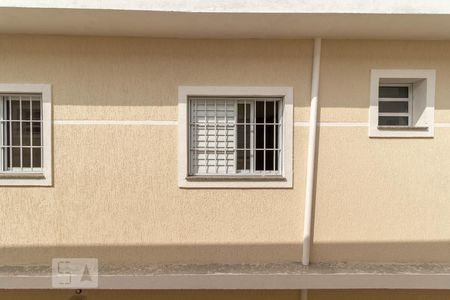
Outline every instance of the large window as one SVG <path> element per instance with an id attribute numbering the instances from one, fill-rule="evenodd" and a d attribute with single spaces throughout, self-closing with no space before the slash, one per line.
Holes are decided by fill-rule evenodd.
<path id="1" fill-rule="evenodd" d="M 1 120 L 0 129 L 2 133 L 1 148 L 1 171 L 4 173 L 42 173 L 42 147 L 42 97 L 38 94 L 0 94 L 1 109 L 0 107 Z"/>
<path id="2" fill-rule="evenodd" d="M 282 114 L 282 98 L 266 98 L 252 97 L 248 98 L 236 97 L 189 97 L 190 113 L 190 168 L 189 175 L 281 175 L 281 153 L 282 138 L 281 134 Z"/>
<path id="3" fill-rule="evenodd" d="M 49 85 L 31 84 L 25 85 L 0 84 L 0 185 L 51 185 L 51 93 Z"/>
<path id="4" fill-rule="evenodd" d="M 180 147 L 182 163 L 186 163 L 186 169 L 183 165 L 180 172 L 182 177 L 180 186 L 187 187 L 232 187 L 236 186 L 247 187 L 285 187 L 291 185 L 291 170 L 292 126 L 292 93 L 290 89 L 276 89 L 272 92 L 267 88 L 217 88 L 186 87 L 182 89 L 180 104 L 180 133 L 182 142 Z"/>

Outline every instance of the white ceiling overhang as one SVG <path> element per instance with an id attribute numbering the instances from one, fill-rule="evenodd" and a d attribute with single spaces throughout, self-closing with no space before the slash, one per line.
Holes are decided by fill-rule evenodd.
<path id="1" fill-rule="evenodd" d="M 270 0 L 169 0 L 135 1 L 111 0 L 107 1 L 93 0 L 1 0 L 0 5 L 0 34 L 40 34 L 165 37 L 184 38 L 304 38 L 321 37 L 325 38 L 388 39 L 429 39 L 444 40 L 450 38 L 450 1 L 424 0 L 409 1 L 401 0 L 368 1 L 358 0 L 318 0 L 314 1 L 294 0 L 274 1 Z"/>

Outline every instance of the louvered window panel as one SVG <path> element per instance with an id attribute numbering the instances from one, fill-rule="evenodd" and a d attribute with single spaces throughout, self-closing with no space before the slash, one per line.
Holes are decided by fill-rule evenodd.
<path id="1" fill-rule="evenodd" d="M 409 84 L 384 84 L 379 86 L 378 120 L 378 127 L 408 127 L 412 125 L 412 92 L 411 94 L 412 86 Z"/>
<path id="2" fill-rule="evenodd" d="M 281 150 L 282 98 L 240 97 L 189 97 L 189 125 L 190 129 L 189 152 L 189 175 L 281 175 Z"/>

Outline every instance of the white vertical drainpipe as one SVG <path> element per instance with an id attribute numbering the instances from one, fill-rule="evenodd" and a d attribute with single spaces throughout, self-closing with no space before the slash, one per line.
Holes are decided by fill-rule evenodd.
<path id="1" fill-rule="evenodd" d="M 312 70 L 311 102 L 310 109 L 309 133 L 308 144 L 307 168 L 305 201 L 304 222 L 303 251 L 302 265 L 309 265 L 310 258 L 312 215 L 313 192 L 314 188 L 315 155 L 316 147 L 316 136 L 317 122 L 318 100 L 319 87 L 320 69 L 321 43 L 321 38 L 315 38 L 314 43 L 313 65 Z"/>

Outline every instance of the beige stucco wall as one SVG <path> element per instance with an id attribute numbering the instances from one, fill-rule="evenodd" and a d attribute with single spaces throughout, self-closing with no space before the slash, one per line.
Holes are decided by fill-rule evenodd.
<path id="1" fill-rule="evenodd" d="M 164 300 L 173 300 L 177 299 L 192 300 L 214 299 L 219 300 L 297 300 L 301 299 L 300 291 L 294 290 L 227 290 L 219 291 L 209 290 L 165 291 L 159 290 L 149 291 L 111 290 L 91 290 L 83 291 L 84 298 L 79 295 L 76 297 L 73 290 L 66 291 L 56 290 L 51 291 L 47 290 L 21 290 L 17 291 L 0 291 L 0 299 L 5 300 L 15 299 L 22 300 L 66 300 L 92 300 L 115 299 L 120 300 L 124 299 L 135 300 L 147 299 Z M 426 300 L 447 300 L 450 296 L 450 291 L 422 290 L 309 290 L 308 299 L 313 300 Z"/>
<path id="2" fill-rule="evenodd" d="M 450 204 L 448 180 L 450 176 L 450 158 L 448 154 L 450 143 L 450 128 L 436 128 L 434 139 L 369 139 L 367 127 L 321 127 L 319 134 L 317 188 L 315 216 L 314 244 L 312 252 L 313 260 L 376 261 L 391 262 L 450 261 Z M 450 122 L 450 90 L 447 84 L 450 80 L 450 42 L 390 41 L 324 41 L 323 43 L 320 90 L 320 122 L 368 122 L 370 69 L 402 68 L 417 69 L 436 69 L 436 124 Z"/>
<path id="3" fill-rule="evenodd" d="M 101 263 L 207 262 L 282 261 L 298 260 L 301 254 L 302 222 L 303 192 L 305 149 L 306 130 L 298 129 L 296 135 L 296 177 L 295 189 L 273 190 L 180 190 L 177 185 L 177 126 L 84 126 L 54 124 L 54 188 L 1 188 L 0 263 L 48 263 L 52 257 L 98 257 Z M 211 85 L 292 86 L 296 89 L 295 99 L 297 114 L 301 115 L 308 101 L 312 41 L 199 41 L 104 38 L 25 37 L 1 37 L 0 42 L 0 82 L 41 82 L 53 84 L 54 120 L 177 120 L 178 85 Z"/>
<path id="4" fill-rule="evenodd" d="M 307 127 L 296 126 L 294 132 L 294 188 L 275 190 L 186 190 L 177 188 L 177 126 L 76 125 L 54 124 L 54 186 L 46 188 L 0 188 L 0 263 L 49 263 L 52 257 L 98 257 L 102 263 L 296 261 L 301 260 Z M 162 40 L 122 38 L 1 36 L 0 44 L 0 83 L 52 83 L 54 120 L 177 120 L 177 86 L 182 85 L 294 86 L 295 122 L 307 122 L 312 52 L 312 41 L 277 40 Z M 448 155 L 450 128 L 437 128 L 435 139 L 368 139 L 366 127 L 321 127 L 319 133 L 317 184 L 314 233 L 313 260 L 402 261 L 450 261 L 450 226 L 447 178 L 450 174 L 450 159 Z M 323 45 L 320 97 L 320 120 L 338 122 L 368 122 L 369 70 L 373 68 L 433 68 L 437 69 L 436 122 L 450 122 L 450 89 L 444 84 L 450 80 L 450 42 L 325 41 Z"/>

